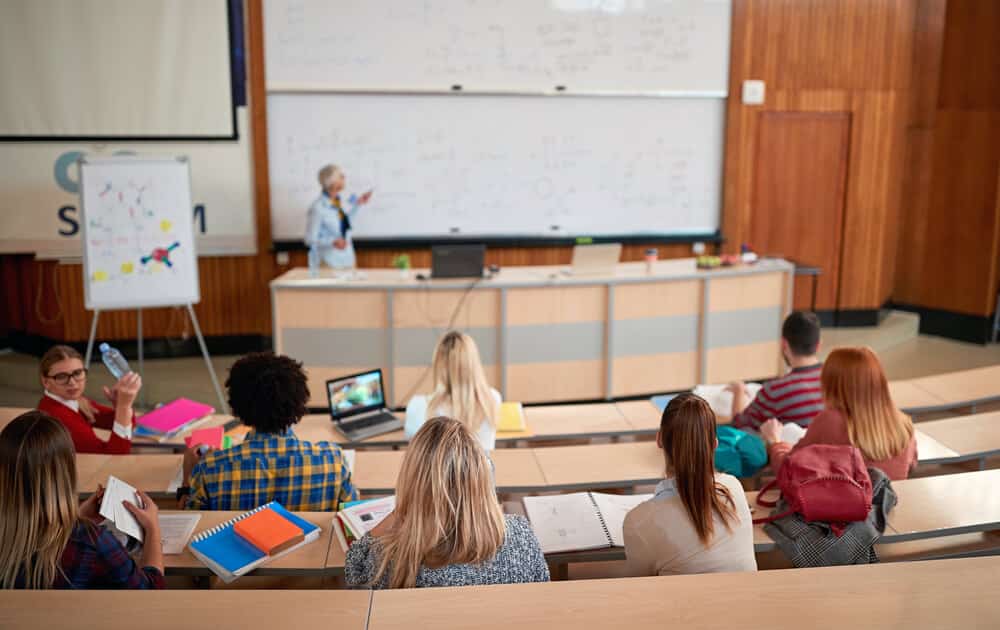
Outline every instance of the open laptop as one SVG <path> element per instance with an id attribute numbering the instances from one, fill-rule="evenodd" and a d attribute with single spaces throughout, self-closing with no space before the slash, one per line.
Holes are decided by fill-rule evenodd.
<path id="1" fill-rule="evenodd" d="M 440 245 L 432 246 L 432 257 L 431 278 L 482 278 L 485 254 L 485 245 L 479 244 L 457 244 L 453 245 Z"/>
<path id="2" fill-rule="evenodd" d="M 620 243 L 577 245 L 573 248 L 571 268 L 563 273 L 573 276 L 587 276 L 613 274 L 619 261 L 622 247 Z"/>
<path id="3" fill-rule="evenodd" d="M 394 416 L 386 406 L 381 368 L 369 371 L 329 380 L 326 383 L 331 416 L 339 431 L 352 441 L 356 441 L 369 437 L 397 430 L 403 427 L 403 422 Z"/>

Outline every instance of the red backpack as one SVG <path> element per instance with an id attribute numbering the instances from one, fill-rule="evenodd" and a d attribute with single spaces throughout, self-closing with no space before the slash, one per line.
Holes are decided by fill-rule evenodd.
<path id="1" fill-rule="evenodd" d="M 853 446 L 816 444 L 803 447 L 791 452 L 777 473 L 776 479 L 767 484 L 758 494 L 757 504 L 767 507 L 775 507 L 776 501 L 763 500 L 763 495 L 777 485 L 789 509 L 776 515 L 752 520 L 755 524 L 771 522 L 797 512 L 808 522 L 818 521 L 834 524 L 866 520 L 871 508 L 873 491 L 872 483 L 860 451 Z M 834 526 L 835 533 L 839 536 L 844 527 Z"/>

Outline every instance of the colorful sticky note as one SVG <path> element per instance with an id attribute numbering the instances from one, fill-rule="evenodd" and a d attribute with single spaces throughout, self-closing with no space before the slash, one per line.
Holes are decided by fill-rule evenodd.
<path id="1" fill-rule="evenodd" d="M 108 281 L 108 273 L 102 270 L 98 270 L 93 272 L 92 277 L 95 282 Z"/>
<path id="2" fill-rule="evenodd" d="M 160 223 L 160 229 L 164 232 L 169 232 L 172 226 L 172 222 L 168 220 L 162 220 Z"/>
<path id="3" fill-rule="evenodd" d="M 124 274 L 129 274 L 133 273 L 134 269 L 134 264 L 130 262 L 126 262 L 121 264 L 121 272 Z"/>

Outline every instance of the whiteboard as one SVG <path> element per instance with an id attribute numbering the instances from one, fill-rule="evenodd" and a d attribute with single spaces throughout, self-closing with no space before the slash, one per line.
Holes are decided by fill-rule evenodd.
<path id="1" fill-rule="evenodd" d="M 409 0 L 266 0 L 264 4 L 267 90 L 325 90 L 442 91 L 458 84 L 466 91 L 550 91 L 562 85 L 570 92 L 616 92 L 726 96 L 728 82 L 731 0 Z"/>
<path id="2" fill-rule="evenodd" d="M 352 219 L 354 238 L 485 236 L 563 237 L 597 235 L 702 235 L 716 232 L 719 226 L 725 107 L 725 99 L 670 99 L 625 97 L 317 94 L 272 94 L 268 96 L 268 142 L 273 235 L 276 240 L 302 241 L 307 208 L 320 192 L 315 178 L 319 168 L 330 161 L 345 168 L 348 194 L 374 189 L 373 200 Z"/>
<path id="3" fill-rule="evenodd" d="M 80 161 L 81 214 L 83 247 L 83 265 L 86 308 L 104 310 L 192 304 L 200 301 L 197 262 L 191 212 L 192 205 L 189 167 L 186 159 L 122 157 L 86 159 Z"/>

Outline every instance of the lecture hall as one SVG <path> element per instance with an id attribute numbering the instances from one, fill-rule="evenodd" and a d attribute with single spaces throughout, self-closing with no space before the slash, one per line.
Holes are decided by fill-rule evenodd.
<path id="1" fill-rule="evenodd" d="M 1000 628 L 1000 287 L 1000 0 L 2 0 L 0 9 L 0 629 L 186 627 L 482 628 Z"/>

